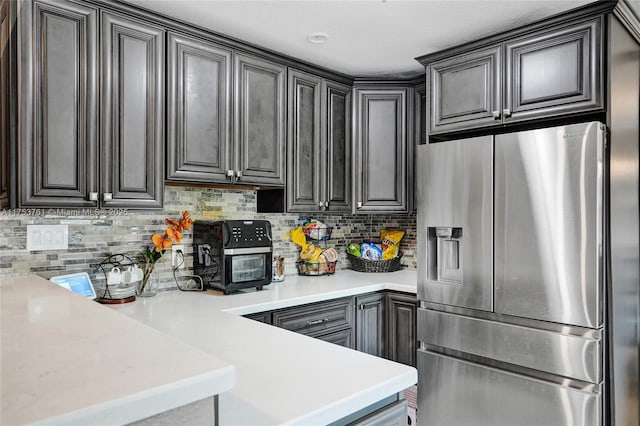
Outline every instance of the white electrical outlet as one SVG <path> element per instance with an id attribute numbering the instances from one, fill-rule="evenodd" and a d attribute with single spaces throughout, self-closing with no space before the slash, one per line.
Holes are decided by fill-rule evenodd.
<path id="1" fill-rule="evenodd" d="M 180 269 L 184 269 L 185 265 L 184 252 L 184 246 L 182 245 L 178 245 L 174 244 L 173 246 L 172 244 L 172 267 Z M 182 255 L 178 253 L 178 251 L 182 251 Z"/>
<path id="2" fill-rule="evenodd" d="M 62 250 L 68 248 L 68 225 L 27 225 L 27 250 L 30 251 L 53 250 Z"/>

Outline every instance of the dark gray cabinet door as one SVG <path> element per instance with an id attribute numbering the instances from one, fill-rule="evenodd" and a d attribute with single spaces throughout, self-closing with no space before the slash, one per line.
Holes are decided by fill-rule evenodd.
<path id="1" fill-rule="evenodd" d="M 287 211 L 294 212 L 317 211 L 324 207 L 321 197 L 321 118 L 322 78 L 296 70 L 289 69 L 288 81 L 289 95 L 288 109 L 289 113 L 288 133 L 287 186 Z"/>
<path id="2" fill-rule="evenodd" d="M 167 180 L 202 182 L 223 182 L 227 179 L 226 171 L 231 168 L 231 113 L 230 108 L 231 76 L 231 50 L 208 42 L 182 35 L 170 33 L 167 38 L 168 42 L 167 51 Z"/>
<path id="3" fill-rule="evenodd" d="M 501 78 L 502 72 L 501 45 L 495 45 L 477 51 L 463 54 L 432 63 L 427 69 L 429 82 L 430 100 L 430 133 L 434 134 L 451 131 L 493 125 L 500 122 L 501 93 L 502 83 Z"/>
<path id="4" fill-rule="evenodd" d="M 234 57 L 235 87 L 234 145 L 236 178 L 241 182 L 279 186 L 285 186 L 285 152 L 286 135 L 285 131 L 286 109 L 286 67 L 254 57 L 237 53 Z"/>
<path id="5" fill-rule="evenodd" d="M 12 12 L 10 9 L 12 3 L 8 0 L 0 0 L 0 48 L 2 49 L 0 53 L 0 208 L 7 208 L 10 204 L 9 192 L 12 184 L 10 176 L 10 170 L 11 164 L 16 160 L 11 156 L 10 109 L 11 103 L 15 103 L 16 97 L 14 93 L 16 88 L 11 86 L 11 81 L 13 74 L 13 51 L 11 39 Z"/>
<path id="6" fill-rule="evenodd" d="M 101 45 L 102 71 L 102 109 L 101 114 L 102 146 L 102 205 L 106 207 L 162 208 L 164 172 L 164 89 L 165 85 L 164 70 L 164 30 L 142 21 L 115 14 L 102 12 L 102 41 Z"/>
<path id="7" fill-rule="evenodd" d="M 506 87 L 504 113 L 504 122 L 533 119 L 548 116 L 602 109 L 602 22 L 602 17 L 560 28 L 548 29 L 506 42 L 505 46 L 506 68 L 505 83 Z"/>
<path id="8" fill-rule="evenodd" d="M 415 295 L 409 295 L 394 293 L 387 293 L 387 311 L 386 336 L 387 336 L 385 357 L 394 361 L 413 366 L 416 366 L 417 334 L 417 307 L 418 303 Z"/>
<path id="9" fill-rule="evenodd" d="M 408 162 L 407 154 L 408 144 L 412 137 L 407 131 L 408 102 L 409 88 L 397 88 L 395 89 L 362 89 L 357 91 L 357 118 L 356 129 L 357 133 L 355 157 L 356 161 L 355 189 L 356 212 L 408 212 Z"/>
<path id="10" fill-rule="evenodd" d="M 56 206 L 79 207 L 96 207 L 98 202 L 89 200 L 91 192 L 98 191 L 97 166 L 97 9 L 68 1 L 21 2 L 19 59 L 21 72 L 19 91 L 21 100 L 19 113 L 20 117 L 20 205 L 27 207 L 49 207 Z"/>
<path id="11" fill-rule="evenodd" d="M 376 293 L 368 295 L 356 297 L 356 349 L 363 352 L 380 357 L 384 356 L 385 350 L 385 296 L 381 293 Z"/>
<path id="12" fill-rule="evenodd" d="M 330 211 L 341 211 L 350 212 L 352 208 L 352 195 L 351 191 L 352 181 L 351 132 L 351 87 L 325 79 L 323 93 L 323 111 L 321 115 L 327 121 L 323 124 L 321 172 L 322 197 L 320 201 L 324 202 L 324 208 Z"/>

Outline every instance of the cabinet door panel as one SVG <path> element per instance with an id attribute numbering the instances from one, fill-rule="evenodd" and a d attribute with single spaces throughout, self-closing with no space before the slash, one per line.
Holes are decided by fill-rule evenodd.
<path id="1" fill-rule="evenodd" d="M 0 208 L 8 207 L 8 168 L 9 164 L 8 160 L 9 148 L 9 83 L 9 31 L 10 27 L 9 6 L 9 1 L 0 0 L 0 100 Z"/>
<path id="2" fill-rule="evenodd" d="M 359 90 L 358 120 L 357 163 L 356 199 L 359 212 L 384 211 L 407 211 L 407 145 L 408 135 L 406 129 L 408 89 L 392 90 Z"/>
<path id="3" fill-rule="evenodd" d="M 474 127 L 480 127 L 497 124 L 493 112 L 499 112 L 501 103 L 501 46 L 497 45 L 474 52 L 461 55 L 431 64 L 429 68 L 430 84 L 430 101 L 431 105 L 430 130 L 432 134 Z"/>
<path id="4" fill-rule="evenodd" d="M 384 355 L 385 329 L 385 299 L 384 294 L 380 293 L 356 297 L 357 320 L 356 321 L 357 326 L 356 337 L 357 341 L 356 345 L 356 349 L 362 352 L 381 357 Z"/>
<path id="5" fill-rule="evenodd" d="M 531 119 L 546 116 L 594 110 L 602 108 L 600 59 L 601 53 L 601 17 L 597 19 L 560 29 L 543 31 L 505 43 L 506 59 L 506 108 L 510 110 L 511 116 L 505 116 L 505 121 L 513 121 Z"/>
<path id="6" fill-rule="evenodd" d="M 119 15 L 102 13 L 102 68 L 103 75 L 102 146 L 103 192 L 112 194 L 112 201 L 103 195 L 103 205 L 109 207 L 158 208 L 162 206 L 163 187 L 164 109 L 164 33 L 162 29 Z"/>
<path id="7" fill-rule="evenodd" d="M 96 90 L 97 38 L 97 12 L 94 8 L 63 1 L 52 3 L 40 1 L 23 3 L 21 13 L 21 36 L 23 40 L 20 47 L 22 74 L 20 90 L 24 100 L 21 107 L 22 162 L 21 171 L 21 206 L 52 206 L 91 207 L 97 204 L 88 200 L 89 192 L 97 190 L 96 152 L 97 140 L 96 127 L 97 95 Z"/>
<path id="8" fill-rule="evenodd" d="M 413 366 L 416 366 L 417 334 L 417 299 L 415 295 L 409 295 L 389 293 L 387 297 L 387 340 L 386 357 L 394 361 Z"/>
<path id="9" fill-rule="evenodd" d="M 323 138 L 326 144 L 322 149 L 323 158 L 322 163 L 324 167 L 321 171 L 321 182 L 326 186 L 322 189 L 323 201 L 328 202 L 328 210 L 333 211 L 351 211 L 351 173 L 352 169 L 351 162 L 351 88 L 335 82 L 327 81 L 323 92 L 326 98 L 322 103 L 326 110 L 322 115 L 327 120 L 324 129 L 326 133 Z"/>
<path id="10" fill-rule="evenodd" d="M 288 150 L 287 199 L 287 210 L 291 212 L 319 211 L 320 195 L 320 164 L 321 160 L 320 141 L 321 87 L 322 79 L 318 77 L 295 70 L 289 70 L 289 127 Z"/>
<path id="11" fill-rule="evenodd" d="M 231 51 L 216 45 L 185 36 L 169 34 L 168 45 L 167 142 L 167 179 L 178 180 L 209 182 L 215 181 L 224 182 L 226 178 L 226 170 L 231 169 L 230 153 L 230 123 Z"/>
<path id="12" fill-rule="evenodd" d="M 235 169 L 242 173 L 241 182 L 281 186 L 285 184 L 285 146 L 286 138 L 285 129 L 286 93 L 286 68 L 277 64 L 237 53 L 234 60 L 235 72 L 235 114 L 234 121 Z"/>

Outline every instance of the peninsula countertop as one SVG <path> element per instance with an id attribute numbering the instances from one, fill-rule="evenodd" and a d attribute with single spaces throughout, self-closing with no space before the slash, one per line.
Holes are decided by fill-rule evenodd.
<path id="1" fill-rule="evenodd" d="M 402 271 L 384 274 L 360 273 L 342 269 L 331 276 L 309 277 L 287 276 L 284 282 L 270 284 L 261 291 L 249 290 L 226 296 L 219 292 L 165 292 L 151 298 L 139 299 L 134 303 L 113 308 L 237 367 L 237 384 L 232 390 L 220 395 L 220 424 L 225 425 L 269 425 L 286 424 L 313 425 L 328 424 L 407 388 L 417 382 L 417 372 L 414 368 L 241 317 L 242 315 L 383 290 L 393 290 L 416 294 L 416 271 Z"/>
<path id="2" fill-rule="evenodd" d="M 69 425 L 126 424 L 227 391 L 235 384 L 235 368 L 231 363 L 206 353 L 116 312 L 91 300 L 86 299 L 35 275 L 0 279 L 0 311 L 1 349 L 0 387 L 1 402 L 0 421 L 3 425 L 30 424 L 62 424 Z"/>

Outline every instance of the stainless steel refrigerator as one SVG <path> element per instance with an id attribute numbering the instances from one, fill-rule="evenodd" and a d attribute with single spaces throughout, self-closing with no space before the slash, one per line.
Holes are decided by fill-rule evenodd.
<path id="1" fill-rule="evenodd" d="M 605 125 L 596 122 L 428 144 L 418 148 L 418 295 L 421 303 L 418 314 L 419 364 L 418 423 L 425 426 L 605 425 L 614 421 L 614 398 L 630 399 L 616 405 L 637 404 L 638 348 L 638 149 L 633 147 L 631 157 L 616 163 L 608 151 Z M 615 291 L 627 292 L 631 308 L 626 312 L 614 312 L 609 307 Z M 628 209 L 631 213 L 627 224 L 609 221 L 612 209 Z M 612 262 L 611 252 L 632 241 L 624 262 Z M 615 346 L 611 334 L 627 333 L 627 347 Z M 635 170 L 635 178 L 620 180 L 618 176 L 626 167 Z M 626 188 L 629 203 L 622 197 L 608 197 L 615 184 L 617 193 Z M 610 236 L 626 234 L 632 237 L 625 242 L 614 241 Z M 628 376 L 636 379 L 614 381 Z"/>

